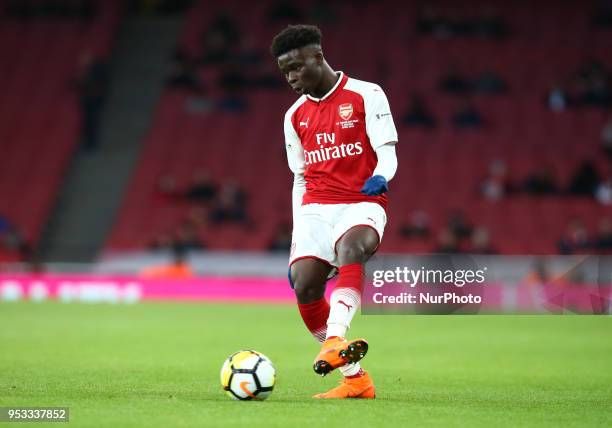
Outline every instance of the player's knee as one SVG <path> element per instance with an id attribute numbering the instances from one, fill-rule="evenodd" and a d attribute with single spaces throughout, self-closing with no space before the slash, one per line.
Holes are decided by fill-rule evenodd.
<path id="1" fill-rule="evenodd" d="M 310 278 L 306 275 L 292 275 L 294 286 L 294 290 L 299 303 L 310 303 L 324 297 L 325 283 L 321 283 L 313 278 Z"/>
<path id="2" fill-rule="evenodd" d="M 338 247 L 338 257 L 342 264 L 353 263 L 365 263 L 372 253 L 373 251 L 366 245 L 362 242 L 355 242 L 350 244 L 343 244 Z"/>

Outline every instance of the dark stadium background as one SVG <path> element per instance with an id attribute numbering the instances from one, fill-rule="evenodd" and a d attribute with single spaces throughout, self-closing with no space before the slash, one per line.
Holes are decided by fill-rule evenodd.
<path id="1" fill-rule="evenodd" d="M 123 274 L 142 277 L 247 276 L 283 279 L 291 236 L 291 175 L 284 155 L 282 117 L 296 97 L 282 79 L 268 50 L 272 37 L 289 23 L 315 23 L 322 28 L 324 53 L 331 66 L 353 77 L 379 83 L 388 95 L 399 134 L 399 171 L 391 183 L 388 225 L 379 254 L 485 254 L 506 282 L 545 282 L 565 275 L 564 282 L 601 282 L 600 272 L 580 270 L 571 255 L 604 255 L 612 252 L 612 11 L 609 2 L 397 2 L 357 1 L 263 2 L 36 0 L 0 1 L 0 269 L 9 273 Z"/>

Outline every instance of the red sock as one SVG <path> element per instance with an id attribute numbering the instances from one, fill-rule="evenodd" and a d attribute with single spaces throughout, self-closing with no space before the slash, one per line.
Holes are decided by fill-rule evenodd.
<path id="1" fill-rule="evenodd" d="M 317 341 L 321 342 L 325 341 L 326 332 L 327 330 L 327 320 L 329 316 L 330 308 L 329 304 L 324 297 L 319 300 L 305 304 L 298 303 L 298 307 L 301 316 L 306 326 Z"/>
<path id="2" fill-rule="evenodd" d="M 339 278 L 336 284 L 335 288 L 354 288 L 360 293 L 363 287 L 364 277 L 364 272 L 363 265 L 358 263 L 340 266 L 339 269 Z"/>

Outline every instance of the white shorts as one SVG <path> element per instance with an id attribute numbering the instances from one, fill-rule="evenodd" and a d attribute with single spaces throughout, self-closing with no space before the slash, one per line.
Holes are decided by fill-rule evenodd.
<path id="1" fill-rule="evenodd" d="M 338 268 L 338 262 L 335 247 L 340 238 L 350 229 L 360 225 L 372 227 L 378 234 L 379 243 L 382 238 L 387 219 L 385 211 L 379 204 L 371 202 L 361 202 L 345 204 L 320 204 L 314 203 L 301 206 L 293 230 L 292 241 L 289 265 L 302 258 L 316 258 Z"/>

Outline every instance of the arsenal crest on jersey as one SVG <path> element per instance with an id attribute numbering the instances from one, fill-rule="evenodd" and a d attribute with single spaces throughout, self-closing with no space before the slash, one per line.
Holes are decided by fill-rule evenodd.
<path id="1" fill-rule="evenodd" d="M 352 115 L 353 113 L 353 107 L 351 103 L 347 103 L 345 104 L 341 104 L 338 109 L 339 116 L 344 120 L 348 120 Z"/>

